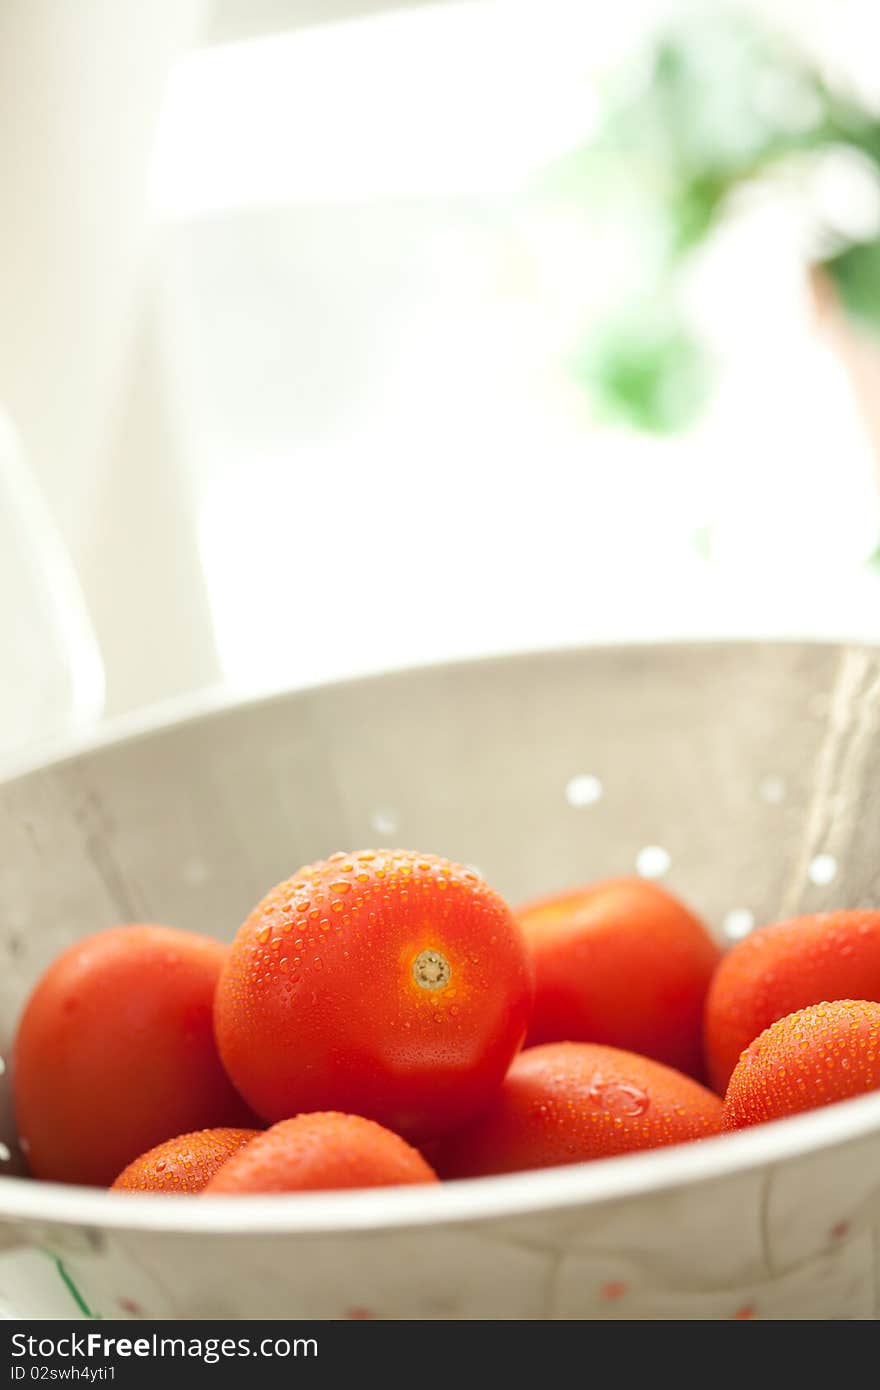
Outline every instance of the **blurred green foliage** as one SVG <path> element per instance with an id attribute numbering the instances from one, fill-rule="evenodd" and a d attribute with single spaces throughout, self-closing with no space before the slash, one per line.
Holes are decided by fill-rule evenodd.
<path id="1" fill-rule="evenodd" d="M 590 207 L 616 200 L 623 216 L 646 218 L 653 228 L 635 296 L 585 332 L 572 358 L 572 372 L 593 398 L 598 412 L 643 430 L 665 432 L 681 429 L 697 417 L 710 389 L 711 363 L 688 322 L 681 289 L 689 262 L 710 235 L 740 188 L 794 170 L 808 174 L 818 155 L 836 148 L 856 153 L 880 184 L 880 118 L 834 87 L 786 41 L 757 27 L 739 14 L 718 12 L 665 35 L 617 77 L 605 95 L 605 112 L 599 131 L 586 145 L 558 163 L 541 182 L 542 195 Z M 880 233 L 868 240 L 851 239 L 840 227 L 826 227 L 816 211 L 817 258 L 831 278 L 847 311 L 880 331 Z"/>
<path id="2" fill-rule="evenodd" d="M 880 241 L 871 241 L 851 245 L 823 262 L 824 269 L 830 274 L 836 286 L 843 307 L 856 319 L 871 328 L 880 329 Z"/>
<path id="3" fill-rule="evenodd" d="M 636 306 L 591 330 L 573 354 L 570 367 L 576 379 L 591 384 L 597 416 L 612 422 L 633 425 L 644 431 L 663 434 L 682 430 L 692 423 L 705 401 L 711 382 L 710 369 L 700 341 L 675 314 L 658 312 L 656 307 Z"/>

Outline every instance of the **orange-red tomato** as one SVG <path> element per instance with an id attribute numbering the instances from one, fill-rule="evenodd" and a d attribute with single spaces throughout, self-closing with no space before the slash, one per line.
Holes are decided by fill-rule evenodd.
<path id="1" fill-rule="evenodd" d="M 215 1021 L 218 1044 L 230 1076 L 256 1112 L 271 1122 L 304 1111 L 331 1109 L 369 1116 L 414 1140 L 423 1140 L 461 1124 L 488 1102 L 524 1038 L 532 1003 L 531 967 L 519 928 L 506 904 L 474 872 L 434 856 L 385 850 L 334 855 L 277 886 L 252 912 L 235 939 L 216 994 Z"/>
<path id="2" fill-rule="evenodd" d="M 659 887 L 640 879 L 614 879 L 538 900 L 520 909 L 517 915 L 534 958 L 536 985 L 535 1006 L 527 1044 L 569 1040 L 598 1042 L 641 1053 L 695 1076 L 703 1076 L 703 1008 L 710 981 L 721 954 L 704 926 L 685 906 Z"/>
<path id="3" fill-rule="evenodd" d="M 724 1104 L 724 1124 L 727 1129 L 738 1129 L 817 1108 L 880 1088 L 880 1004 L 859 1000 L 841 1000 L 814 1004 L 777 1021 L 755 1038 L 743 1053 L 731 1076 Z"/>
<path id="4" fill-rule="evenodd" d="M 722 960 L 709 991 L 706 1008 L 706 1053 L 711 1082 L 722 1095 L 743 1050 L 770 1024 L 802 1008 L 825 1000 L 846 999 L 880 1000 L 880 911 L 848 910 L 801 917 L 791 921 L 763 927 L 732 948 Z"/>
<path id="5" fill-rule="evenodd" d="M 176 1137 L 158 1145 L 129 1164 L 111 1185 L 114 1190 L 176 1194 L 200 1192 L 226 1161 L 259 1134 L 259 1130 L 228 1127 L 202 1130 Z"/>
<path id="6" fill-rule="evenodd" d="M 299 1115 L 274 1125 L 226 1162 L 204 1190 L 209 1194 L 236 1194 L 360 1188 L 437 1182 L 437 1176 L 419 1152 L 399 1136 L 368 1119 L 354 1115 L 326 1112 Z"/>
<path id="7" fill-rule="evenodd" d="M 581 1043 L 554 1043 L 527 1049 L 517 1057 L 495 1099 L 468 1127 L 446 1139 L 434 1154 L 440 1177 L 471 1177 L 568 1164 L 695 1140 L 721 1131 L 721 1100 L 695 1081 L 653 1060 L 606 1046 Z"/>
<path id="8" fill-rule="evenodd" d="M 17 1123 L 35 1177 L 108 1186 L 126 1164 L 169 1136 L 207 1127 L 247 1124 L 254 1119 L 223 1071 L 212 1033 L 212 999 L 227 950 L 219 941 L 162 926 L 134 925 L 102 931 L 73 945 L 50 966 L 32 993 L 20 1022 L 14 1050 L 14 1092 Z"/>

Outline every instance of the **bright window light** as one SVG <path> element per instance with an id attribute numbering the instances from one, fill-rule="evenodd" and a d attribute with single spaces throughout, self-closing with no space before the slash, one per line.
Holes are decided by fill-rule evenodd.
<path id="1" fill-rule="evenodd" d="M 232 687 L 255 690 L 459 655 L 545 645 L 696 634 L 878 636 L 878 576 L 867 563 L 880 529 L 872 453 L 840 364 L 819 331 L 808 293 L 803 228 L 781 195 L 743 208 L 709 244 L 693 275 L 693 314 L 718 372 L 718 389 L 706 414 L 688 434 L 663 440 L 597 424 L 566 363 L 567 345 L 618 290 L 622 269 L 638 261 L 638 224 L 621 236 L 591 208 L 552 209 L 526 193 L 539 167 L 584 140 L 597 120 L 595 76 L 640 42 L 665 4 L 636 0 L 612 8 L 574 0 L 489 0 L 428 7 L 196 52 L 174 72 L 155 162 L 153 193 L 161 237 L 171 372 L 193 489 L 201 554 L 223 671 Z M 876 193 L 855 170 L 829 163 L 819 171 L 828 200 L 868 227 L 877 214 Z"/>
<path id="2" fill-rule="evenodd" d="M 438 5 L 196 51 L 176 66 L 170 84 L 154 163 L 152 195 L 155 214 L 162 219 L 190 217 L 224 209 L 291 201 L 353 199 L 385 195 L 436 195 L 515 190 L 537 167 L 588 134 L 595 116 L 594 96 L 585 76 L 597 60 L 596 24 L 583 0 L 543 0 L 543 4 L 482 3 Z"/>

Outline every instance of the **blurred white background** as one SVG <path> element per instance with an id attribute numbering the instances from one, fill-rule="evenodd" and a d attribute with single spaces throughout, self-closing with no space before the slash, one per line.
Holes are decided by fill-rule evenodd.
<path id="1" fill-rule="evenodd" d="M 807 288 L 808 240 L 797 198 L 749 199 L 708 241 L 694 265 L 688 299 L 718 373 L 708 408 L 686 432 L 664 438 L 600 421 L 562 361 L 561 348 L 641 263 L 644 229 L 566 213 L 533 195 L 541 168 L 583 143 L 596 125 L 601 82 L 682 5 L 652 0 L 603 7 L 578 0 L 475 0 L 387 5 L 361 0 L 155 0 L 6 0 L 0 12 L 0 322 L 0 399 L 51 514 L 32 544 L 66 543 L 103 656 L 109 714 L 217 683 L 247 692 L 453 655 L 594 640 L 737 634 L 880 637 L 880 573 L 869 561 L 880 539 L 874 455 L 847 373 Z M 768 0 L 748 6 L 880 107 L 879 20 L 874 0 Z M 50 643 L 6 669 L 5 746 L 95 714 L 95 689 L 76 705 Z M 831 165 L 826 195 L 853 218 L 880 225 L 880 194 Z M 8 693 L 58 680 L 59 697 L 48 711 L 22 722 Z M 10 550 L 0 561 L 6 594 L 25 594 Z"/>

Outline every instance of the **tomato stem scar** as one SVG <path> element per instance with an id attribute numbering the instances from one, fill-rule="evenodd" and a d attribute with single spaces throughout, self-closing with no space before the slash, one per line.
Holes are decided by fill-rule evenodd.
<path id="1" fill-rule="evenodd" d="M 433 949 L 424 949 L 414 960 L 412 970 L 413 976 L 417 984 L 422 988 L 428 990 L 439 990 L 445 988 L 451 978 L 451 969 L 448 961 L 442 953 Z"/>

